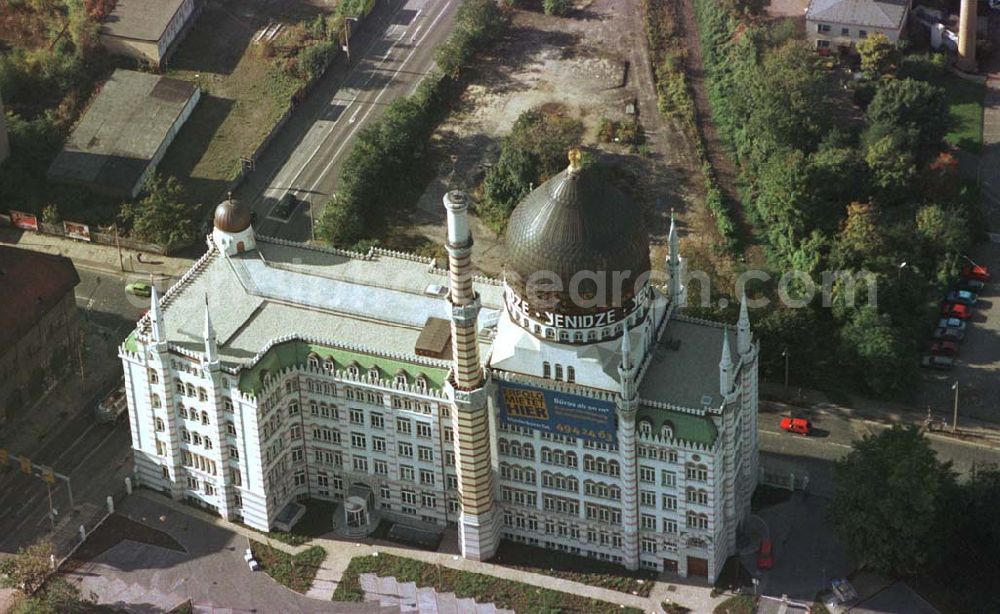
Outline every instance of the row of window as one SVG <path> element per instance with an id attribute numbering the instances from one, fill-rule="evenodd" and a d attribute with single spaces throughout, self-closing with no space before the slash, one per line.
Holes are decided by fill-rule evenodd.
<path id="1" fill-rule="evenodd" d="M 555 363 L 554 368 L 554 376 L 553 373 L 552 364 L 544 360 L 542 377 L 546 379 L 551 378 L 561 382 L 564 378 L 564 368 L 562 364 Z M 572 365 L 565 368 L 565 380 L 569 383 L 575 383 L 575 369 Z"/>
<path id="2" fill-rule="evenodd" d="M 819 23 L 821 24 L 817 24 L 817 32 L 823 34 L 827 34 L 831 33 L 833 27 L 829 24 Z M 840 36 L 851 36 L 850 28 L 846 27 L 840 27 Z M 868 34 L 867 30 L 863 29 L 858 29 L 858 38 L 863 39 L 867 38 Z"/>

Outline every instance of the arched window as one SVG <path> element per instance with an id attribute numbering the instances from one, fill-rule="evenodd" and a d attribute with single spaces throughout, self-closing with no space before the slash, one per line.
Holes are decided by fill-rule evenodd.
<path id="1" fill-rule="evenodd" d="M 200 401 L 207 401 L 207 393 L 205 389 L 203 388 L 199 388 L 198 391 L 198 397 Z"/>
<path id="2" fill-rule="evenodd" d="M 154 394 L 151 397 L 151 404 L 153 408 L 160 408 L 161 406 L 161 400 L 159 396 L 160 395 Z"/>
<path id="3" fill-rule="evenodd" d="M 595 330 L 590 330 L 587 335 L 588 341 L 595 341 L 597 338 L 597 334 Z"/>
<path id="4" fill-rule="evenodd" d="M 186 388 L 186 396 L 190 396 L 192 397 L 196 396 L 196 391 L 193 385 L 187 383 Z"/>
<path id="5" fill-rule="evenodd" d="M 315 369 L 319 368 L 320 361 L 318 355 L 314 353 L 310 353 L 307 359 L 309 367 Z"/>
<path id="6" fill-rule="evenodd" d="M 651 436 L 653 428 L 651 420 L 643 419 L 639 421 L 637 426 L 639 434 L 643 436 Z"/>
<path id="7" fill-rule="evenodd" d="M 335 369 L 335 362 L 331 359 L 325 359 L 323 365 L 323 369 L 328 373 L 333 373 Z"/>
<path id="8" fill-rule="evenodd" d="M 178 404 L 178 413 L 180 417 L 180 418 L 185 419 L 187 418 L 187 412 L 185 408 L 182 404 Z"/>
<path id="9" fill-rule="evenodd" d="M 549 362 L 545 361 L 544 363 L 543 361 L 543 373 L 542 377 L 545 378 L 550 378 L 551 376 L 551 366 Z"/>
<path id="10" fill-rule="evenodd" d="M 183 395 L 185 393 L 185 389 L 184 385 L 179 378 L 175 378 L 174 383 L 176 392 Z"/>
<path id="11" fill-rule="evenodd" d="M 570 384 L 575 382 L 575 368 L 572 366 L 567 366 L 567 380 Z"/>
<path id="12" fill-rule="evenodd" d="M 555 379 L 561 381 L 563 378 L 563 368 L 561 364 L 556 364 L 555 367 Z"/>
<path id="13" fill-rule="evenodd" d="M 396 385 L 400 386 L 404 386 L 408 385 L 408 381 L 409 379 L 406 371 L 402 369 L 396 372 L 394 380 Z"/>
<path id="14" fill-rule="evenodd" d="M 583 332 L 581 331 L 576 331 L 574 334 L 574 341 L 578 343 L 583 342 Z"/>
<path id="15" fill-rule="evenodd" d="M 559 339 L 562 341 L 568 341 L 569 337 L 569 335 L 568 331 L 562 330 L 561 330 L 559 334 Z"/>
<path id="16" fill-rule="evenodd" d="M 162 419 L 160 418 L 155 418 L 154 421 L 155 430 L 161 432 L 165 430 L 164 423 Z"/>
<path id="17" fill-rule="evenodd" d="M 416 385 L 418 389 L 422 391 L 426 391 L 428 384 L 426 376 L 423 374 L 419 374 L 416 379 Z"/>
<path id="18" fill-rule="evenodd" d="M 379 369 L 373 366 L 368 369 L 368 379 L 377 381 L 381 379 L 381 375 Z"/>
<path id="19" fill-rule="evenodd" d="M 202 411 L 201 414 L 201 420 L 202 424 L 206 425 L 209 424 L 209 419 L 208 414 L 206 411 Z"/>
<path id="20" fill-rule="evenodd" d="M 212 449 L 213 446 L 211 438 L 210 439 L 208 436 L 204 437 L 204 447 L 207 449 Z"/>
<path id="21" fill-rule="evenodd" d="M 666 440 L 673 440 L 673 425 L 669 422 L 665 422 L 661 427 L 661 436 Z"/>
<path id="22" fill-rule="evenodd" d="M 353 377 L 358 377 L 360 370 L 358 364 L 353 361 L 347 368 L 348 373 Z"/>
<path id="23" fill-rule="evenodd" d="M 545 328 L 545 337 L 549 339 L 554 339 L 555 335 L 554 333 L 554 329 L 549 328 Z"/>

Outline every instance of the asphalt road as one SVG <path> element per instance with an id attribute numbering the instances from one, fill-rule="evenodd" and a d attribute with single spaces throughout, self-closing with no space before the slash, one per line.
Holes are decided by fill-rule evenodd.
<path id="1" fill-rule="evenodd" d="M 306 100 L 276 137 L 235 196 L 250 204 L 257 215 L 256 229 L 260 234 L 304 242 L 311 237 L 311 218 L 319 219 L 322 208 L 336 191 L 338 174 L 359 130 L 381 116 L 391 101 L 413 92 L 421 79 L 434 65 L 434 50 L 450 32 L 460 0 L 395 0 L 379 5 L 351 39 L 352 61 L 348 67 L 343 58 L 338 58 Z M 302 203 L 287 221 L 269 214 L 285 192 L 293 192 Z"/>

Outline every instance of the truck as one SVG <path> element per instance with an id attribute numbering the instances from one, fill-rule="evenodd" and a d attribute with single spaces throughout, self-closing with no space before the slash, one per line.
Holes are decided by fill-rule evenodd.
<path id="1" fill-rule="evenodd" d="M 127 403 L 124 384 L 124 379 L 121 379 L 112 389 L 97 405 L 95 411 L 95 420 L 99 423 L 112 423 L 117 421 L 127 410 Z"/>

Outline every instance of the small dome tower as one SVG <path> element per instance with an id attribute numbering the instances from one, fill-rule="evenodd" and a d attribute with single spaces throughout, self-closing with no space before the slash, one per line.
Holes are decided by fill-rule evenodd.
<path id="1" fill-rule="evenodd" d="M 251 223 L 252 217 L 250 209 L 234 198 L 229 194 L 226 200 L 217 206 L 214 213 L 214 227 L 212 235 L 213 240 L 219 250 L 227 255 L 232 255 L 256 249 L 254 230 Z"/>

